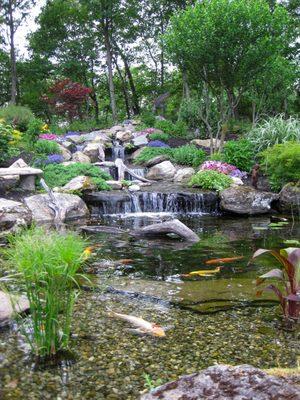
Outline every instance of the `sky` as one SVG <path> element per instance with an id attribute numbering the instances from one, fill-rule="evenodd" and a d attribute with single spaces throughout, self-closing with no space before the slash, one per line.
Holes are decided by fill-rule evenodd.
<path id="1" fill-rule="evenodd" d="M 24 57 L 25 59 L 28 55 L 27 47 L 28 43 L 26 37 L 29 33 L 33 32 L 36 28 L 35 19 L 38 15 L 40 11 L 40 10 L 46 2 L 46 0 L 37 0 L 35 6 L 31 9 L 29 14 L 26 20 L 19 28 L 16 33 L 15 38 L 15 43 L 18 50 L 18 55 Z"/>

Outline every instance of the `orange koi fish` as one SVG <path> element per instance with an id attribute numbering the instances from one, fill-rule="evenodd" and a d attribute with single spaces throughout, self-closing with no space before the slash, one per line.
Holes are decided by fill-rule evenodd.
<path id="1" fill-rule="evenodd" d="M 220 264 L 229 263 L 233 261 L 240 260 L 244 258 L 244 256 L 235 256 L 237 257 L 223 258 L 213 259 L 206 261 L 205 262 L 206 265 L 211 265 Z"/>

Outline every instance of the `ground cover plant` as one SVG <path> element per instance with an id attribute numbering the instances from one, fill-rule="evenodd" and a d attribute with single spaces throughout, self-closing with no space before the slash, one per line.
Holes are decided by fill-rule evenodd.
<path id="1" fill-rule="evenodd" d="M 43 155 L 60 154 L 61 152 L 59 145 L 56 142 L 48 140 L 42 139 L 40 139 L 35 143 L 34 148 L 35 152 L 39 155 Z"/>
<path id="2" fill-rule="evenodd" d="M 56 187 L 60 187 L 65 185 L 72 179 L 78 176 L 82 176 L 82 175 L 90 177 L 92 181 L 96 186 L 98 190 L 110 190 L 110 186 L 106 182 L 106 180 L 112 179 L 110 175 L 100 169 L 99 167 L 88 164 L 79 163 L 75 163 L 67 166 L 62 165 L 58 164 L 53 164 L 47 165 L 43 168 L 45 181 L 50 188 Z"/>
<path id="3" fill-rule="evenodd" d="M 19 281 L 24 288 L 29 301 L 31 314 L 29 328 L 23 324 L 23 332 L 34 354 L 40 357 L 53 356 L 60 351 L 68 349 L 73 308 L 78 291 L 74 289 L 78 272 L 85 260 L 84 252 L 86 245 L 85 241 L 75 233 L 69 232 L 64 234 L 35 227 L 15 236 L 10 237 L 10 247 L 5 253 L 7 263 L 17 272 Z"/>
<path id="4" fill-rule="evenodd" d="M 30 123 L 34 118 L 34 116 L 32 112 L 28 107 L 12 105 L 11 105 L 1 108 L 0 109 L 0 119 L 4 119 L 6 123 L 11 125 L 15 128 L 22 131 L 26 131 L 27 130 Z"/>
<path id="5" fill-rule="evenodd" d="M 203 189 L 221 191 L 229 187 L 233 183 L 232 179 L 228 176 L 222 173 L 212 170 L 204 170 L 196 173 L 189 181 L 188 185 L 192 187 L 198 187 Z"/>
<path id="6" fill-rule="evenodd" d="M 223 174 L 228 175 L 232 177 L 236 177 L 242 179 L 246 177 L 248 173 L 241 171 L 234 165 L 229 164 L 224 162 L 212 160 L 208 160 L 203 163 L 200 168 L 201 171 L 207 170 L 211 170 L 216 171 Z"/>
<path id="7" fill-rule="evenodd" d="M 245 139 L 241 139 L 236 141 L 228 141 L 224 146 L 223 151 L 222 158 L 226 163 L 231 164 L 243 171 L 250 172 L 250 171 L 254 164 L 254 160 L 255 154 L 253 144 L 249 140 Z"/>

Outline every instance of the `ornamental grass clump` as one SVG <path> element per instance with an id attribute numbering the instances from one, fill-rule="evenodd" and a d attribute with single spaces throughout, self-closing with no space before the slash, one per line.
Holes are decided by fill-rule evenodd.
<path id="1" fill-rule="evenodd" d="M 24 288 L 30 304 L 30 312 L 29 329 L 24 320 L 22 324 L 22 330 L 34 354 L 39 357 L 55 356 L 59 351 L 68 349 L 73 308 L 78 292 L 76 281 L 76 277 L 80 268 L 84 263 L 86 242 L 78 235 L 71 232 L 64 234 L 35 227 L 20 234 L 10 238 L 10 246 L 5 254 L 9 265 L 16 270 L 19 282 Z"/>
<path id="2" fill-rule="evenodd" d="M 193 175 L 188 184 L 189 186 L 193 187 L 197 187 L 208 190 L 212 190 L 221 191 L 229 187 L 233 182 L 230 176 L 224 174 L 213 170 L 204 170 L 198 172 L 194 175 Z"/>

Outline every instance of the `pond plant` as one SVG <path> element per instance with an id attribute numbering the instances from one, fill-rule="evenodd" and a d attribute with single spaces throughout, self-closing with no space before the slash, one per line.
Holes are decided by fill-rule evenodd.
<path id="1" fill-rule="evenodd" d="M 259 249 L 253 254 L 253 259 L 266 254 L 272 255 L 280 264 L 280 268 L 275 268 L 257 278 L 256 285 L 261 285 L 267 280 L 273 279 L 281 281 L 280 287 L 273 284 L 271 284 L 256 293 L 260 296 L 263 291 L 273 291 L 278 298 L 281 306 L 284 317 L 299 322 L 300 314 L 300 248 L 287 248 L 279 251 L 275 250 Z"/>
<path id="2" fill-rule="evenodd" d="M 86 260 L 85 249 L 86 245 L 85 240 L 76 234 L 69 232 L 65 234 L 50 230 L 46 230 L 40 227 L 34 227 L 24 232 L 10 237 L 10 248 L 4 252 L 9 266 L 16 269 L 18 280 L 23 287 L 30 304 L 30 330 L 24 320 L 21 324 L 22 331 L 33 353 L 39 358 L 54 357 L 59 351 L 68 349 L 73 308 L 78 292 L 76 288 L 76 277 L 80 268 Z"/>

